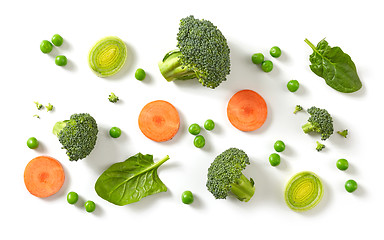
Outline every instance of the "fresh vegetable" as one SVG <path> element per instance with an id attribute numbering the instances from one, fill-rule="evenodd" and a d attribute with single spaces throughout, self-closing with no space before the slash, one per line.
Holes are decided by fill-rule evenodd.
<path id="1" fill-rule="evenodd" d="M 296 80 L 291 80 L 287 83 L 287 87 L 290 92 L 296 92 L 299 88 L 300 85 L 298 81 Z"/>
<path id="2" fill-rule="evenodd" d="M 43 40 L 40 45 L 40 50 L 44 53 L 46 54 L 51 52 L 53 48 L 52 43 L 47 40 Z"/>
<path id="3" fill-rule="evenodd" d="M 39 141 L 34 137 L 30 137 L 27 141 L 27 146 L 31 149 L 36 149 L 39 145 Z"/>
<path id="4" fill-rule="evenodd" d="M 294 112 L 292 113 L 296 114 L 298 112 L 303 110 L 303 107 L 300 105 L 296 105 L 295 108 Z"/>
<path id="5" fill-rule="evenodd" d="M 113 103 L 115 103 L 119 101 L 119 97 L 117 96 L 112 92 L 111 93 L 108 98 L 109 101 Z"/>
<path id="6" fill-rule="evenodd" d="M 77 202 L 79 198 L 78 194 L 75 192 L 69 192 L 67 195 L 67 201 L 69 204 L 73 204 L 77 203 Z"/>
<path id="7" fill-rule="evenodd" d="M 40 116 L 36 114 L 32 116 L 35 117 L 39 119 L 40 119 Z"/>
<path id="8" fill-rule="evenodd" d="M 183 203 L 185 204 L 189 204 L 193 203 L 194 199 L 193 193 L 190 191 L 184 191 L 182 194 L 181 198 Z"/>
<path id="9" fill-rule="evenodd" d="M 277 46 L 275 46 L 270 49 L 270 54 L 271 56 L 276 58 L 280 57 L 282 52 L 281 53 L 281 49 Z"/>
<path id="10" fill-rule="evenodd" d="M 254 64 L 261 64 L 264 60 L 264 55 L 261 53 L 256 53 L 252 55 L 251 59 Z"/>
<path id="11" fill-rule="evenodd" d="M 209 167 L 207 177 L 207 181 L 206 185 L 209 192 L 211 192 L 216 199 L 225 199 L 231 193 L 238 199 L 241 201 L 247 202 L 251 199 L 255 192 L 255 188 L 253 179 L 247 179 L 242 172 L 250 163 L 249 159 L 247 155 L 244 151 L 237 148 L 230 148 L 225 151 L 216 157 Z"/>
<path id="12" fill-rule="evenodd" d="M 55 36 L 54 34 L 51 40 L 54 45 L 58 47 L 62 45 L 63 43 L 63 39 L 59 34 L 55 34 Z"/>
<path id="13" fill-rule="evenodd" d="M 36 106 L 37 109 L 40 110 L 43 108 L 43 105 L 40 103 L 36 101 L 37 102 L 34 102 Z"/>
<path id="14" fill-rule="evenodd" d="M 144 155 L 139 153 L 133 156 L 132 156 L 123 162 L 116 163 L 112 165 L 106 170 L 105 170 L 97 180 L 95 186 L 96 193 L 102 198 L 116 205 L 124 205 L 136 202 L 149 195 L 167 191 L 167 188 L 159 177 L 157 171 L 160 166 L 170 158 L 167 156 L 155 163 L 153 160 L 153 156 L 148 154 Z"/>
<path id="15" fill-rule="evenodd" d="M 139 68 L 138 68 L 135 73 L 135 78 L 140 81 L 144 80 L 146 76 L 146 73 L 143 69 Z"/>
<path id="16" fill-rule="evenodd" d="M 257 93 L 251 90 L 241 90 L 232 96 L 228 103 L 227 108 L 227 115 L 229 120 L 234 127 L 242 131 L 252 131 L 257 129 L 261 127 L 264 123 L 267 117 L 267 106 L 265 100 Z"/>
<path id="17" fill-rule="evenodd" d="M 58 66 L 63 66 L 67 65 L 67 60 L 66 56 L 62 55 L 57 55 L 59 56 L 56 56 L 55 60 L 55 64 Z"/>
<path id="18" fill-rule="evenodd" d="M 337 132 L 337 133 L 345 138 L 347 138 L 348 133 L 348 129 L 344 129 L 346 130 L 338 131 Z"/>
<path id="19" fill-rule="evenodd" d="M 281 152 L 285 150 L 285 143 L 281 140 L 277 140 L 274 144 L 274 148 L 276 152 Z"/>
<path id="20" fill-rule="evenodd" d="M 58 138 L 61 144 L 63 149 L 65 149 L 70 161 L 76 161 L 84 158 L 90 154 L 94 147 L 96 143 L 97 138 L 98 130 L 97 124 L 95 120 L 90 114 L 86 113 L 80 113 L 71 115 L 69 120 L 60 121 L 55 124 L 53 128 L 53 132 Z"/>
<path id="21" fill-rule="evenodd" d="M 205 145 L 205 138 L 201 135 L 197 135 L 194 139 L 194 146 L 198 148 L 203 148 Z"/>
<path id="22" fill-rule="evenodd" d="M 113 138 L 117 138 L 121 136 L 121 129 L 117 127 L 112 127 L 109 132 L 110 136 Z"/>
<path id="23" fill-rule="evenodd" d="M 351 179 L 347 181 L 346 180 L 345 187 L 346 191 L 348 191 L 350 193 L 354 192 L 358 187 L 358 185 L 356 181 Z"/>
<path id="24" fill-rule="evenodd" d="M 285 200 L 288 207 L 295 211 L 306 211 L 311 209 L 319 203 L 322 198 L 323 194 L 323 185 L 320 179 L 317 175 L 313 173 L 308 171 L 303 171 L 305 172 L 300 172 L 294 175 L 288 182 L 286 186 L 285 193 Z"/>
<path id="25" fill-rule="evenodd" d="M 89 201 L 86 201 L 84 205 L 85 209 L 87 212 L 91 212 L 95 211 L 96 207 L 96 205 L 93 201 L 87 200 Z"/>
<path id="26" fill-rule="evenodd" d="M 266 61 L 263 61 L 261 65 L 261 69 L 265 72 L 271 72 L 273 68 L 273 62 L 269 60 L 264 60 Z"/>
<path id="27" fill-rule="evenodd" d="M 49 103 L 47 104 L 49 105 L 45 106 L 45 107 L 47 111 L 48 112 L 53 110 L 53 105 Z"/>
<path id="28" fill-rule="evenodd" d="M 179 31 L 177 35 L 177 49 L 169 52 L 164 56 L 163 60 L 159 62 L 159 68 L 161 73 L 167 81 L 195 79 L 196 77 L 202 85 L 213 89 L 219 86 L 222 82 L 226 80 L 226 76 L 230 73 L 230 51 L 226 39 L 218 28 L 209 21 L 196 19 L 192 16 L 181 19 L 180 24 Z"/>
<path id="29" fill-rule="evenodd" d="M 204 128 L 209 131 L 212 131 L 214 129 L 215 125 L 214 121 L 210 119 L 206 120 L 204 124 Z"/>
<path id="30" fill-rule="evenodd" d="M 160 100 L 156 100 L 145 105 L 141 111 L 138 118 L 139 127 L 143 134 L 150 139 L 154 141 L 159 142 L 167 141 L 171 139 L 175 136 L 178 131 L 180 124 L 180 120 L 178 112 L 174 106 L 170 103 L 166 101 Z"/>
<path id="31" fill-rule="evenodd" d="M 326 146 L 318 141 L 316 141 L 317 146 L 316 144 L 316 150 L 319 152 L 323 150 Z"/>
<path id="32" fill-rule="evenodd" d="M 65 174 L 62 166 L 59 161 L 51 157 L 47 156 L 39 156 L 32 159 L 27 165 L 24 172 L 24 182 L 27 189 L 31 194 L 37 197 L 42 198 L 48 197 L 58 192 L 61 188 L 64 182 L 65 178 Z"/>
<path id="33" fill-rule="evenodd" d="M 350 56 L 342 51 L 340 47 L 330 47 L 324 39 L 319 42 L 317 46 L 315 46 L 307 39 L 304 41 L 312 48 L 313 52 L 310 56 L 309 59 L 311 63 L 310 68 L 315 74 L 324 79 L 327 85 L 340 92 L 346 93 L 350 93 L 358 91 L 362 86 L 360 79 L 357 73 L 356 67 Z"/>
<path id="34" fill-rule="evenodd" d="M 327 110 L 318 108 L 313 106 L 306 111 L 310 114 L 310 116 L 307 123 L 302 126 L 304 133 L 315 132 L 320 133 L 321 135 L 321 140 L 325 140 L 329 138 L 333 133 L 334 129 L 333 128 L 333 120 L 331 116 L 328 112 Z"/>
<path id="35" fill-rule="evenodd" d="M 120 38 L 113 36 L 109 36 L 104 38 L 103 38 L 96 43 L 90 50 L 88 58 L 88 62 L 90 67 L 97 76 L 102 77 L 108 77 L 114 75 L 120 71 L 124 65 L 126 61 L 127 57 L 127 49 L 126 45 Z"/>
<path id="36" fill-rule="evenodd" d="M 347 170 L 349 166 L 349 162 L 345 159 L 339 159 L 338 161 L 337 159 L 336 165 L 339 170 L 343 171 Z"/>
<path id="37" fill-rule="evenodd" d="M 196 123 L 194 123 L 190 125 L 188 129 L 189 133 L 193 135 L 197 135 L 199 134 L 201 130 L 200 126 Z"/>
<path id="38" fill-rule="evenodd" d="M 280 163 L 280 155 L 276 153 L 272 153 L 271 155 L 270 153 L 269 159 L 270 165 L 273 166 L 278 166 Z"/>

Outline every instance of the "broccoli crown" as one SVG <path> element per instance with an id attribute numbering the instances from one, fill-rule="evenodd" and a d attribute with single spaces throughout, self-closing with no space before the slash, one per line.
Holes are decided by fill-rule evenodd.
<path id="1" fill-rule="evenodd" d="M 216 199 L 225 199 L 230 191 L 231 192 L 234 193 L 238 199 L 243 201 L 247 201 L 253 196 L 254 190 L 254 185 L 253 180 L 249 181 L 242 173 L 242 172 L 250 162 L 248 157 L 246 153 L 242 150 L 235 148 L 230 148 L 225 151 L 216 157 L 209 167 L 207 177 L 207 181 L 206 185 L 209 191 L 213 194 Z M 236 188 L 236 192 L 232 191 L 234 187 Z"/>
<path id="2" fill-rule="evenodd" d="M 318 108 L 313 106 L 306 111 L 310 114 L 309 120 L 308 118 L 308 123 L 304 124 L 302 127 L 305 133 L 307 133 L 313 131 L 317 132 L 321 134 L 321 140 L 325 140 L 329 138 L 333 133 L 334 132 L 333 125 L 333 121 L 331 116 L 328 112 L 327 110 Z"/>
<path id="3" fill-rule="evenodd" d="M 97 124 L 94 118 L 90 114 L 86 113 L 72 114 L 69 120 L 56 123 L 55 127 L 59 126 L 60 130 L 57 131 L 57 135 L 63 149 L 66 149 L 66 153 L 69 157 L 69 161 L 76 161 L 84 158 L 90 154 L 94 147 L 96 143 L 98 131 Z"/>

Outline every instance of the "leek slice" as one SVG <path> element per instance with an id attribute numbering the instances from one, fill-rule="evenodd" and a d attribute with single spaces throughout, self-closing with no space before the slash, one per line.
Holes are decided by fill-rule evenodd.
<path id="1" fill-rule="evenodd" d="M 106 77 L 111 76 L 115 74 L 121 70 L 125 63 L 127 58 L 127 49 L 126 45 L 120 38 L 113 36 L 109 36 L 104 38 L 103 38 L 96 43 L 91 49 L 89 53 L 88 60 L 90 67 L 97 76 L 102 77 Z"/>
<path id="2" fill-rule="evenodd" d="M 286 186 L 285 193 L 285 199 L 286 203 L 292 210 L 300 212 L 309 210 L 315 207 L 319 203 L 322 198 L 323 194 L 323 185 L 320 179 L 317 175 L 313 173 L 308 171 L 303 171 L 305 172 L 300 172 L 293 176 L 288 182 Z"/>

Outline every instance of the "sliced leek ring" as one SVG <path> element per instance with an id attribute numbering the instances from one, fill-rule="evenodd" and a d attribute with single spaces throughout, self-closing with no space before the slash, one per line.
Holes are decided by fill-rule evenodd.
<path id="1" fill-rule="evenodd" d="M 97 76 L 102 77 L 106 77 L 111 76 L 115 74 L 121 70 L 125 63 L 127 58 L 127 49 L 126 45 L 120 38 L 113 36 L 109 36 L 104 38 L 103 38 L 96 43 L 91 49 L 89 53 L 88 60 L 90 67 Z"/>
<path id="2" fill-rule="evenodd" d="M 319 203 L 322 198 L 323 194 L 323 185 L 320 179 L 317 175 L 313 173 L 308 171 L 303 171 L 305 172 L 300 172 L 293 176 L 288 182 L 286 186 L 285 193 L 285 200 L 288 207 L 295 211 L 301 212 L 309 210 L 315 207 Z"/>

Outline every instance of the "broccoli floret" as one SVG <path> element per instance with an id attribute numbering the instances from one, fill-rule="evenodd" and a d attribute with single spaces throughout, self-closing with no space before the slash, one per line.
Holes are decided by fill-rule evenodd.
<path id="1" fill-rule="evenodd" d="M 317 141 L 315 142 L 317 143 L 316 150 L 319 152 L 326 147 L 325 146 L 325 145 Z"/>
<path id="2" fill-rule="evenodd" d="M 48 112 L 53 110 L 53 104 L 52 106 L 49 102 L 47 106 L 45 106 L 47 111 Z"/>
<path id="3" fill-rule="evenodd" d="M 112 91 L 111 94 L 109 96 L 108 100 L 113 103 L 117 103 L 115 102 L 119 101 L 119 99 Z"/>
<path id="4" fill-rule="evenodd" d="M 302 126 L 303 131 L 306 133 L 313 132 L 311 131 L 317 132 L 321 134 L 321 140 L 325 140 L 329 138 L 333 133 L 334 129 L 333 128 L 333 121 L 331 116 L 328 112 L 327 110 L 318 108 L 316 107 L 312 107 L 307 110 L 307 112 L 311 115 L 309 118 L 307 123 Z"/>
<path id="5" fill-rule="evenodd" d="M 235 196 L 241 201 L 247 202 L 251 199 L 255 191 L 254 182 L 252 178 L 249 180 L 244 176 L 242 172 L 246 167 L 246 165 L 250 164 L 249 159 L 246 153 L 242 150 L 235 148 L 229 148 L 215 158 L 208 170 L 206 187 L 213 194 L 216 199 L 225 199 L 231 192 Z"/>
<path id="6" fill-rule="evenodd" d="M 40 119 L 40 116 L 36 114 L 32 116 L 35 117 L 39 119 Z"/>
<path id="7" fill-rule="evenodd" d="M 294 112 L 292 113 L 296 114 L 298 112 L 303 110 L 303 107 L 300 105 L 296 105 L 295 108 Z"/>
<path id="8" fill-rule="evenodd" d="M 348 133 L 348 129 L 344 129 L 346 130 L 338 131 L 336 132 L 345 138 L 347 138 Z"/>
<path id="9" fill-rule="evenodd" d="M 37 102 L 34 102 L 36 106 L 37 109 L 40 110 L 43 108 L 43 105 L 36 101 Z"/>
<path id="10" fill-rule="evenodd" d="M 226 38 L 222 34 L 220 30 L 208 20 L 203 20 L 195 19 L 193 15 L 185 18 L 181 19 L 179 29 L 177 36 L 177 50 L 169 51 L 159 63 L 159 70 L 167 81 L 181 80 L 185 80 L 197 78 L 202 85 L 213 89 L 220 85 L 220 83 L 226 80 L 226 76 L 230 73 L 230 50 L 228 46 Z"/>
<path id="11" fill-rule="evenodd" d="M 90 154 L 94 147 L 96 143 L 97 138 L 98 130 L 97 124 L 95 120 L 90 114 L 86 113 L 80 113 L 71 115 L 69 120 L 60 121 L 56 123 L 53 129 L 53 133 L 57 136 L 61 144 L 63 149 L 65 149 L 70 161 L 76 161 L 84 158 Z"/>

